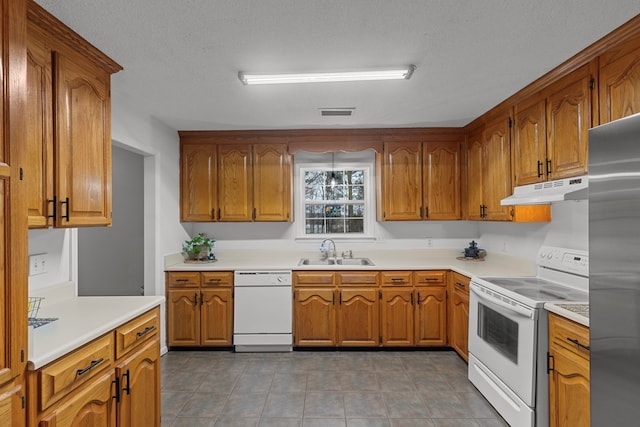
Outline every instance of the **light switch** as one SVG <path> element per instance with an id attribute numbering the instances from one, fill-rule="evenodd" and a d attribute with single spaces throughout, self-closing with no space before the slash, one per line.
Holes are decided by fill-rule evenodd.
<path id="1" fill-rule="evenodd" d="M 47 271 L 47 256 L 46 252 L 41 254 L 35 254 L 29 256 L 29 276 L 33 276 L 46 273 Z"/>

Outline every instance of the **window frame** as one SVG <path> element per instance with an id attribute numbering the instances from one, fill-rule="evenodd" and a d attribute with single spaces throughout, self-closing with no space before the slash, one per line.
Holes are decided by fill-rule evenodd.
<path id="1" fill-rule="evenodd" d="M 296 164 L 295 196 L 296 239 L 301 240 L 321 240 L 325 239 L 344 240 L 368 240 L 375 239 L 374 230 L 376 214 L 375 191 L 375 170 L 373 162 L 365 161 L 340 161 L 333 164 L 330 162 L 307 162 L 300 164 Z M 333 170 L 335 171 L 354 170 L 363 170 L 364 177 L 363 181 L 364 191 L 364 200 L 362 201 L 364 205 L 363 233 L 338 233 L 306 234 L 306 223 L 305 208 L 306 204 L 305 195 L 305 186 L 304 177 L 306 171 L 322 171 L 329 172 Z"/>

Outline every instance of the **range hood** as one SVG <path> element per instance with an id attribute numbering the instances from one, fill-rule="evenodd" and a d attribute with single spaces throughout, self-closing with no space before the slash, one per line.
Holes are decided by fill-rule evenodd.
<path id="1" fill-rule="evenodd" d="M 577 177 L 569 178 L 515 187 L 513 195 L 501 200 L 501 206 L 548 204 L 554 202 L 569 200 L 584 200 L 588 199 L 588 175 L 585 175 Z"/>

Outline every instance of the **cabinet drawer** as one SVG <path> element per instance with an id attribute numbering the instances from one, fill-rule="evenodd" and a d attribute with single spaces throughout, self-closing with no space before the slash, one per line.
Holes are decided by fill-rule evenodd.
<path id="1" fill-rule="evenodd" d="M 94 376 L 112 365 L 114 354 L 113 334 L 109 333 L 95 340 L 81 348 L 70 353 L 57 361 L 53 362 L 39 370 L 40 400 L 40 409 L 44 410 L 64 397 L 70 392 Z"/>
<path id="2" fill-rule="evenodd" d="M 549 312 L 549 339 L 550 345 L 565 349 L 572 353 L 580 356 L 587 360 L 590 360 L 590 352 L 586 347 L 590 346 L 589 330 L 587 327 Z"/>
<path id="3" fill-rule="evenodd" d="M 469 293 L 469 288 L 470 278 L 455 272 L 453 272 L 452 275 L 452 281 L 453 289 L 456 290 L 461 291 L 467 294 Z"/>
<path id="4" fill-rule="evenodd" d="M 151 338 L 158 335 L 159 327 L 159 309 L 156 308 L 146 313 L 141 315 L 116 329 L 115 337 L 116 343 L 116 359 L 119 359 L 130 351 Z"/>
<path id="5" fill-rule="evenodd" d="M 228 287 L 233 286 L 234 276 L 233 272 L 203 272 L 201 278 L 203 287 Z"/>
<path id="6" fill-rule="evenodd" d="M 366 285 L 377 286 L 379 283 L 379 272 L 363 271 L 355 271 L 353 272 L 341 272 L 336 274 L 337 278 L 337 285 Z"/>
<path id="7" fill-rule="evenodd" d="M 169 287 L 199 287 L 201 279 L 199 272 L 168 272 L 168 283 Z"/>
<path id="8" fill-rule="evenodd" d="M 330 286 L 334 285 L 334 276 L 333 272 L 321 271 L 306 271 L 302 272 L 293 272 L 293 284 L 299 286 L 323 286 Z"/>
<path id="9" fill-rule="evenodd" d="M 413 281 L 413 273 L 410 271 L 386 271 L 380 273 L 382 286 L 404 285 L 405 286 L 412 285 Z"/>
<path id="10" fill-rule="evenodd" d="M 446 279 L 447 271 L 415 271 L 414 274 L 414 283 L 418 286 L 446 286 Z"/>

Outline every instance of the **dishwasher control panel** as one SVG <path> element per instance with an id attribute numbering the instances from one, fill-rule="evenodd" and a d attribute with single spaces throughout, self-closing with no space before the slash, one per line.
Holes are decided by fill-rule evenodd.
<path id="1" fill-rule="evenodd" d="M 236 271 L 234 274 L 234 284 L 236 287 L 241 286 L 292 286 L 292 271 L 285 271 L 279 270 L 277 271 Z"/>

